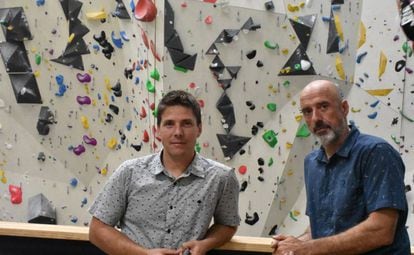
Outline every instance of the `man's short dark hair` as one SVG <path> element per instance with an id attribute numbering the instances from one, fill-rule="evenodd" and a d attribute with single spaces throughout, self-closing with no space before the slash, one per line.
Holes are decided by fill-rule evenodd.
<path id="1" fill-rule="evenodd" d="M 181 90 L 173 90 L 169 92 L 161 99 L 161 100 L 158 105 L 157 120 L 158 127 L 161 123 L 161 118 L 163 113 L 167 107 L 172 106 L 182 106 L 191 109 L 195 117 L 196 117 L 197 125 L 201 125 L 201 111 L 199 103 L 193 95 L 185 91 Z"/>

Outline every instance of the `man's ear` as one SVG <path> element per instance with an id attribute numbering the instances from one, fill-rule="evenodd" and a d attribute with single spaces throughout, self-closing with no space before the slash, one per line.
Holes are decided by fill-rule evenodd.
<path id="1" fill-rule="evenodd" d="M 347 100 L 343 100 L 341 104 L 341 106 L 345 116 L 347 116 L 349 112 L 349 105 Z"/>

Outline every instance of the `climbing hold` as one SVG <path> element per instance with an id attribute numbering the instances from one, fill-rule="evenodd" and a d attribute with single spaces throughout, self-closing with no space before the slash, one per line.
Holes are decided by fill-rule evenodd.
<path id="1" fill-rule="evenodd" d="M 37 53 L 35 56 L 35 63 L 38 65 L 40 65 L 41 61 L 41 55 Z"/>
<path id="2" fill-rule="evenodd" d="M 245 191 L 248 185 L 248 182 L 247 181 L 243 181 L 241 185 L 240 186 L 240 192 L 241 192 Z"/>
<path id="3" fill-rule="evenodd" d="M 374 113 L 368 115 L 368 118 L 373 119 L 375 119 L 377 116 L 378 112 L 374 112 Z"/>
<path id="4" fill-rule="evenodd" d="M 86 105 L 84 104 L 88 105 L 91 104 L 91 99 L 87 96 L 77 96 L 76 98 L 77 102 L 81 105 Z"/>
<path id="5" fill-rule="evenodd" d="M 278 141 L 277 138 L 277 132 L 276 134 L 273 130 L 269 130 L 265 132 L 262 137 L 265 141 L 270 147 L 274 148 Z"/>
<path id="6" fill-rule="evenodd" d="M 22 201 L 22 191 L 21 187 L 20 187 L 13 185 L 9 185 L 9 189 L 10 195 L 11 195 L 10 200 L 12 204 L 20 204 Z"/>
<path id="7" fill-rule="evenodd" d="M 88 129 L 89 127 L 89 122 L 87 117 L 85 116 L 81 116 L 81 123 L 83 127 L 83 128 Z"/>
<path id="8" fill-rule="evenodd" d="M 73 148 L 73 152 L 78 156 L 85 152 L 86 150 L 84 146 L 82 145 L 78 145 L 77 147 Z"/>
<path id="9" fill-rule="evenodd" d="M 264 46 L 269 49 L 278 49 L 279 47 L 280 46 L 276 43 L 273 43 L 268 40 L 267 40 L 264 42 Z"/>
<path id="10" fill-rule="evenodd" d="M 296 134 L 296 137 L 304 137 L 302 138 L 310 136 L 311 133 L 310 132 L 307 125 L 304 123 L 298 130 Z"/>
<path id="11" fill-rule="evenodd" d="M 80 74 L 82 73 L 77 73 L 76 76 L 79 82 L 83 83 L 87 83 L 91 81 L 91 77 L 88 73 Z"/>
<path id="12" fill-rule="evenodd" d="M 111 149 L 115 149 L 116 145 L 117 145 L 117 141 L 116 138 L 111 138 L 107 143 L 107 147 Z"/>
<path id="13" fill-rule="evenodd" d="M 274 103 L 268 103 L 266 106 L 268 110 L 272 111 L 270 112 L 275 112 L 277 108 L 277 105 Z"/>
<path id="14" fill-rule="evenodd" d="M 148 79 L 146 83 L 146 87 L 148 91 L 148 92 L 153 93 L 155 92 L 155 87 L 149 79 Z"/>
<path id="15" fill-rule="evenodd" d="M 115 33 L 113 30 L 111 33 L 111 38 L 114 45 L 118 48 L 122 48 L 123 44 L 122 40 L 121 38 L 117 38 L 115 35 Z"/>
<path id="16" fill-rule="evenodd" d="M 248 215 L 248 213 L 246 213 L 246 216 L 245 223 L 249 225 L 253 225 L 259 221 L 259 216 L 257 212 L 255 212 L 254 211 L 253 216 Z"/>
<path id="17" fill-rule="evenodd" d="M 380 57 L 378 71 L 378 78 L 380 78 L 383 74 L 385 71 L 387 64 L 388 59 L 387 58 L 383 51 L 380 52 Z"/>
<path id="18" fill-rule="evenodd" d="M 75 178 L 72 178 L 70 181 L 70 185 L 74 188 L 77 186 L 78 182 L 79 181 Z"/>
<path id="19" fill-rule="evenodd" d="M 152 0 L 138 0 L 135 6 L 134 11 L 134 16 L 137 20 L 146 22 L 150 22 L 154 20 L 156 16 L 157 12 L 157 8 Z"/>
<path id="20" fill-rule="evenodd" d="M 155 67 L 153 71 L 151 71 L 150 76 L 152 78 L 157 81 L 159 81 L 160 77 L 160 75 L 157 69 Z"/>
<path id="21" fill-rule="evenodd" d="M 147 131 L 145 129 L 144 131 L 143 137 L 142 141 L 146 143 L 149 142 L 149 135 Z"/>
<path id="22" fill-rule="evenodd" d="M 210 16 L 207 16 L 204 20 L 205 23 L 209 25 L 212 24 L 213 21 L 212 16 L 208 15 Z"/>
<path id="23" fill-rule="evenodd" d="M 83 135 L 83 141 L 87 144 L 94 146 L 98 145 L 97 144 L 97 140 L 96 139 L 92 137 L 88 137 L 87 135 Z"/>
<path id="24" fill-rule="evenodd" d="M 87 19 L 90 20 L 102 20 L 107 18 L 107 13 L 103 10 L 95 12 L 87 12 L 86 15 Z"/>
<path id="25" fill-rule="evenodd" d="M 253 51 L 249 51 L 246 55 L 247 58 L 249 59 L 253 59 L 256 55 L 257 51 L 255 50 L 251 50 Z"/>
<path id="26" fill-rule="evenodd" d="M 244 175 L 247 171 L 247 167 L 245 165 L 241 165 L 243 166 L 240 166 L 238 170 L 240 174 Z"/>

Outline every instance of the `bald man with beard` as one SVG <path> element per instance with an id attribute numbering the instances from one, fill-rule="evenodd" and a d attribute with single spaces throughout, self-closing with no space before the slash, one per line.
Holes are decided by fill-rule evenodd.
<path id="1" fill-rule="evenodd" d="M 300 106 L 305 121 L 313 135 L 317 137 L 322 146 L 306 156 L 304 164 L 307 205 L 306 212 L 310 220 L 310 226 L 304 234 L 298 237 L 289 236 L 281 234 L 273 237 L 272 246 L 276 255 L 329 254 L 381 254 L 406 255 L 410 254 L 410 244 L 408 234 L 405 226 L 407 217 L 408 208 L 405 194 L 404 177 L 405 167 L 400 155 L 391 145 L 381 138 L 361 133 L 353 123 L 348 126 L 347 115 L 350 109 L 347 101 L 343 99 L 338 86 L 328 80 L 316 80 L 307 85 L 300 94 Z"/>

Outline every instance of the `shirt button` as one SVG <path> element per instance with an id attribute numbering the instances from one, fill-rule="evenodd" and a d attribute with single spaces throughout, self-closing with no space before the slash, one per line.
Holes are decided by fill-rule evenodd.
<path id="1" fill-rule="evenodd" d="M 166 229 L 168 230 L 166 231 L 168 234 L 172 232 L 171 231 L 170 229 Z"/>
<path id="2" fill-rule="evenodd" d="M 173 206 L 171 204 L 169 208 L 170 208 L 171 211 L 173 208 Z"/>

